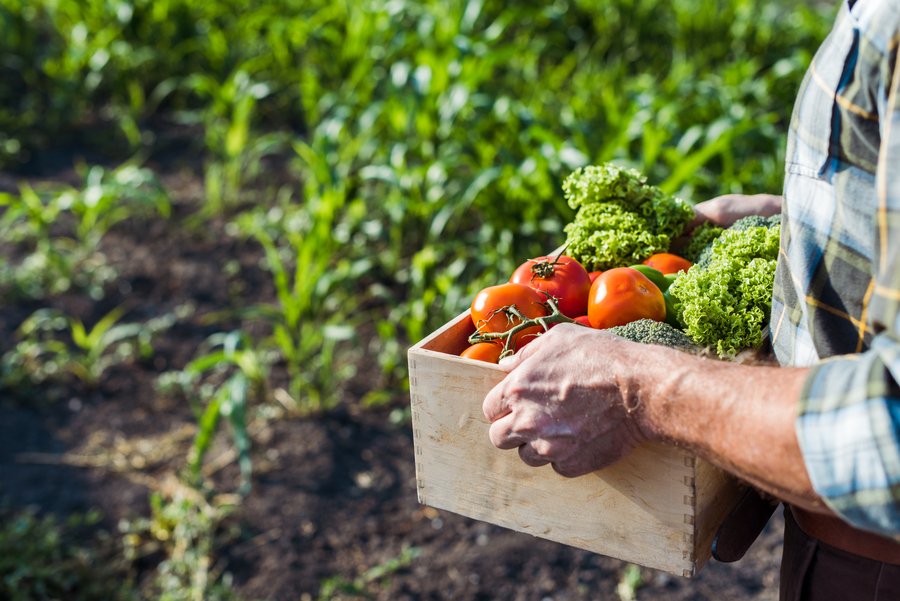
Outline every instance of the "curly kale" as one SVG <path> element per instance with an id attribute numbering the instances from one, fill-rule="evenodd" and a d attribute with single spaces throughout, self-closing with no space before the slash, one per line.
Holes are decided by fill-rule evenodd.
<path id="1" fill-rule="evenodd" d="M 740 222 L 721 233 L 704 251 L 691 269 L 674 281 L 668 290 L 686 334 L 698 345 L 714 348 L 721 357 L 732 356 L 745 349 L 757 347 L 761 342 L 769 317 L 780 238 L 780 221 L 771 219 L 754 226 L 752 221 Z"/>
<path id="2" fill-rule="evenodd" d="M 700 349 L 685 333 L 667 323 L 649 319 L 640 319 L 624 325 L 612 327 L 608 331 L 628 340 L 648 344 L 655 344 L 687 351 L 696 351 Z"/>
<path id="3" fill-rule="evenodd" d="M 564 195 L 569 205 L 577 211 L 575 218 L 566 228 L 568 254 L 583 264 L 589 271 L 602 270 L 640 262 L 653 253 L 667 251 L 672 240 L 680 235 L 693 217 L 693 209 L 684 201 L 665 193 L 657 187 L 647 184 L 645 176 L 636 170 L 608 164 L 580 168 L 567 177 L 563 185 Z"/>

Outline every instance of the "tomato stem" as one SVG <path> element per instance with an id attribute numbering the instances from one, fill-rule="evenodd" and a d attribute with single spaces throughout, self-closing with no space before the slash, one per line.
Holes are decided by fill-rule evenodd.
<path id="1" fill-rule="evenodd" d="M 554 258 L 553 263 L 554 264 L 560 263 L 559 262 L 559 260 L 563 255 L 567 249 L 568 248 L 568 244 L 566 244 L 560 251 L 558 255 Z"/>
<path id="2" fill-rule="evenodd" d="M 567 249 L 568 245 L 565 245 L 560 251 L 552 260 L 546 260 L 535 262 L 530 269 L 532 273 L 531 280 L 533 281 L 536 276 L 543 279 L 548 279 L 552 277 L 555 271 L 555 266 L 561 264 L 560 258 L 561 258 Z"/>
<path id="3" fill-rule="evenodd" d="M 483 332 L 478 329 L 468 338 L 469 344 L 503 340 L 504 347 L 500 358 L 513 354 L 516 350 L 511 347 L 511 343 L 515 335 L 523 330 L 537 326 L 541 326 L 546 333 L 552 324 L 561 323 L 579 323 L 560 312 L 555 298 L 549 297 L 546 302 L 551 311 L 550 315 L 533 318 L 527 318 L 519 312 L 515 305 L 512 305 L 498 309 L 511 317 L 518 318 L 520 322 L 503 332 Z"/>

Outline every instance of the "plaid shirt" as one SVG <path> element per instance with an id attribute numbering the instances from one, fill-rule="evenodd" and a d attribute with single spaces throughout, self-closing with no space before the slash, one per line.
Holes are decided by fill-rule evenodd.
<path id="1" fill-rule="evenodd" d="M 774 350 L 782 365 L 812 366 L 800 402 L 796 431 L 813 486 L 830 507 L 855 526 L 900 538 L 900 259 L 900 69 L 895 68 L 900 37 L 900 2 L 888 0 L 860 0 L 843 4 L 834 27 L 813 60 L 795 104 L 787 149 L 781 255 L 776 273 L 771 326 Z"/>

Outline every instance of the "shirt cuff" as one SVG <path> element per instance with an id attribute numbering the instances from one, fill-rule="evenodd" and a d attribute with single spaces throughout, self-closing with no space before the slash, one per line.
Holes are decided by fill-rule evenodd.
<path id="1" fill-rule="evenodd" d="M 878 353 L 871 352 L 828 360 L 813 367 L 802 390 L 796 421 L 796 431 L 806 467 L 814 489 L 834 512 L 855 527 L 894 537 L 900 532 L 900 443 L 897 436 L 900 423 L 900 399 L 888 397 L 887 390 L 896 389 L 886 365 L 880 361 Z"/>

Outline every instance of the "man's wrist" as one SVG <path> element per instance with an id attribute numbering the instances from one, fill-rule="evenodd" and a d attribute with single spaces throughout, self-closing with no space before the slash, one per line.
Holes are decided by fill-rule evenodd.
<path id="1" fill-rule="evenodd" d="M 657 369 L 634 369 L 635 378 L 630 395 L 623 395 L 627 410 L 642 438 L 649 441 L 670 443 L 682 445 L 690 443 L 683 436 L 683 426 L 688 416 L 693 416 L 695 410 L 692 406 L 692 401 L 699 400 L 685 398 L 685 382 L 691 371 L 693 361 L 701 359 L 678 350 L 653 345 L 645 346 L 642 350 L 642 360 L 635 365 L 666 366 L 665 372 Z M 650 352 L 654 356 L 646 356 Z"/>

